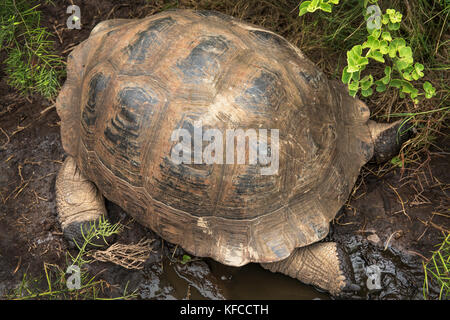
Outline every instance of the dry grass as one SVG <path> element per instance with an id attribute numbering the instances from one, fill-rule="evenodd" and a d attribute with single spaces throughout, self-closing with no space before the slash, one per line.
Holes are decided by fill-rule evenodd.
<path id="1" fill-rule="evenodd" d="M 105 262 L 110 262 L 123 267 L 127 269 L 142 269 L 145 262 L 153 251 L 151 247 L 154 239 L 141 239 L 138 243 L 134 244 L 127 244 L 115 243 L 105 250 L 98 250 L 88 253 L 92 258 L 98 261 Z"/>

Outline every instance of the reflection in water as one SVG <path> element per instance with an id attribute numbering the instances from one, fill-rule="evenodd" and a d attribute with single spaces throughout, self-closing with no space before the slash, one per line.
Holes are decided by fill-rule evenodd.
<path id="1" fill-rule="evenodd" d="M 273 273 L 264 269 L 257 264 L 251 263 L 239 268 L 226 266 L 209 259 L 208 262 L 214 275 L 223 282 L 223 284 L 226 289 L 228 299 L 255 299 L 282 300 L 329 299 L 328 295 L 319 292 L 312 287 L 304 284 L 289 277 L 278 273 Z"/>
<path id="2" fill-rule="evenodd" d="M 184 265 L 178 262 L 170 262 L 168 258 L 164 258 L 161 262 L 154 263 L 146 267 L 143 271 L 143 278 L 140 282 L 139 287 L 140 297 L 144 299 L 242 299 L 295 300 L 330 299 L 327 295 L 316 291 L 313 287 L 305 285 L 289 277 L 280 274 L 276 274 L 264 269 L 257 264 L 249 264 L 239 268 L 226 266 L 209 259 L 190 262 Z"/>

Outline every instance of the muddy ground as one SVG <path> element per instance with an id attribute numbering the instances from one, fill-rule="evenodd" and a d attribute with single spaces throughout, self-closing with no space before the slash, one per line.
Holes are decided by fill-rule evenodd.
<path id="1" fill-rule="evenodd" d="M 448 138 L 440 137 L 436 143 L 441 149 L 423 154 L 423 162 L 409 166 L 404 171 L 400 168 L 377 174 L 379 168 L 373 165 L 366 166 L 348 203 L 337 215 L 327 239 L 341 242 L 350 254 L 357 282 L 362 288 L 353 298 L 374 299 L 421 299 L 423 280 L 422 261 L 430 257 L 431 252 L 450 228 L 448 217 L 450 173 L 450 143 Z M 51 102 L 36 95 L 24 98 L 6 84 L 3 71 L 0 72 L 0 296 L 7 297 L 19 284 L 24 274 L 34 277 L 42 277 L 44 263 L 66 267 L 66 252 L 74 252 L 63 238 L 61 228 L 57 221 L 54 189 L 56 174 L 65 155 L 61 144 L 59 118 Z M 208 259 L 196 259 L 186 264 L 178 263 L 183 251 L 160 239 L 152 232 L 141 227 L 113 203 L 107 202 L 111 220 L 126 225 L 116 241 L 126 244 L 135 243 L 143 238 L 153 239 L 153 251 L 141 270 L 129 270 L 111 263 L 95 262 L 89 266 L 91 273 L 108 282 L 112 286 L 103 294 L 107 297 L 121 296 L 126 285 L 129 291 L 137 290 L 137 298 L 152 299 L 315 299 L 328 299 L 332 297 L 297 281 L 278 274 L 273 274 L 253 264 L 238 268 L 226 267 Z M 80 31 L 65 29 L 66 7 L 69 3 L 54 0 L 55 6 L 43 6 L 44 23 L 52 30 L 57 29 L 57 51 L 66 57 L 69 48 L 85 39 L 95 24 L 107 18 L 143 17 L 164 7 L 163 1 L 156 6 L 147 6 L 147 1 L 130 1 L 122 6 L 106 1 L 81 1 L 83 27 Z M 376 265 L 381 271 L 381 289 L 371 291 L 367 287 L 367 267 Z"/>

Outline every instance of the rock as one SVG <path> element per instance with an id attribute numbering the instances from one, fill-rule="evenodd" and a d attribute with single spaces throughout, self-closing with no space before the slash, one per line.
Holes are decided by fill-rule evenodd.
<path id="1" fill-rule="evenodd" d="M 382 242 L 381 241 L 377 234 L 375 233 L 372 234 L 368 236 L 367 235 L 367 240 L 376 245 L 378 245 Z"/>

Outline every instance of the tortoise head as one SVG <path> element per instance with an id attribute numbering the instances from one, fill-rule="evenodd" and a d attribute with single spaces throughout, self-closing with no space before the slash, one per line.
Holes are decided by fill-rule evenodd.
<path id="1" fill-rule="evenodd" d="M 374 149 L 374 154 L 371 161 L 378 163 L 386 162 L 398 154 L 402 146 L 411 136 L 411 124 L 405 123 L 402 119 L 392 123 L 378 123 L 372 120 L 368 120 L 368 125 L 373 143 Z"/>

